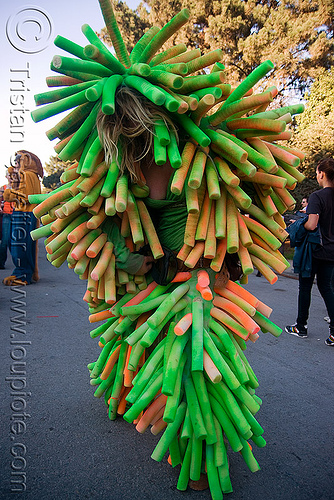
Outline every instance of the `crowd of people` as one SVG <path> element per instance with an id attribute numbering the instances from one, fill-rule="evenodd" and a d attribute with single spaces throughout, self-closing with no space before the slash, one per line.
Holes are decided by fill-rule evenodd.
<path id="1" fill-rule="evenodd" d="M 32 211 L 34 207 L 28 200 L 28 195 L 41 193 L 41 186 L 40 181 L 43 177 L 43 168 L 40 159 L 34 154 L 25 150 L 16 152 L 14 165 L 8 168 L 6 174 L 7 183 L 0 190 L 1 237 L 0 254 L 0 269 L 4 269 L 9 251 L 15 267 L 10 276 L 3 278 L 3 284 L 8 286 L 15 285 L 28 285 L 39 279 L 37 261 L 37 246 L 30 236 L 30 232 L 35 229 L 38 223 Z"/>

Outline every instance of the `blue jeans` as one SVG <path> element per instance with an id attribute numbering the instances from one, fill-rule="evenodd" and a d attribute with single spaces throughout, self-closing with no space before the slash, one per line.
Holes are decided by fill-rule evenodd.
<path id="1" fill-rule="evenodd" d="M 334 333 L 334 261 L 328 261 L 313 259 L 312 272 L 311 277 L 307 278 L 299 276 L 299 285 L 298 308 L 297 327 L 301 327 L 306 326 L 309 314 L 309 310 L 311 299 L 311 291 L 315 275 L 317 278 L 317 285 L 320 293 L 325 303 L 330 321 L 330 329 L 331 333 Z"/>
<path id="2" fill-rule="evenodd" d="M 36 228 L 36 219 L 32 212 L 23 212 L 17 211 L 12 213 L 11 236 L 11 253 L 15 268 L 12 274 L 18 278 L 28 282 L 29 285 L 32 280 L 32 276 L 35 269 L 36 249 L 36 243 L 31 239 L 30 232 Z"/>
<path id="3" fill-rule="evenodd" d="M 0 246 L 0 268 L 4 268 L 7 258 L 7 249 L 10 249 L 11 229 L 11 214 L 5 214 L 5 212 L 2 216 L 2 236 Z"/>

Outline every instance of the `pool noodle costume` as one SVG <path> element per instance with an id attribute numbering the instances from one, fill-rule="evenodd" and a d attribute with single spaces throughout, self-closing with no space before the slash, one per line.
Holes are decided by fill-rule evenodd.
<path id="1" fill-rule="evenodd" d="M 240 453 L 251 471 L 260 469 L 249 442 L 264 447 L 263 429 L 254 416 L 262 401 L 255 394 L 258 381 L 244 353 L 248 341 L 256 342 L 260 331 L 279 336 L 282 330 L 269 320 L 271 309 L 223 273 L 225 254 L 238 254 L 245 280 L 256 268 L 273 284 L 289 264 L 278 250 L 287 236 L 282 214 L 296 204 L 290 192 L 304 176 L 296 169 L 305 155 L 280 143 L 292 135 L 285 129 L 292 116 L 303 111 L 303 105 L 294 105 L 266 111 L 278 91 L 273 87 L 255 94 L 252 89 L 274 66 L 270 61 L 263 62 L 235 89 L 225 82 L 222 51 L 216 50 L 202 56 L 198 50 L 187 51 L 186 45 L 180 44 L 163 51 L 162 46 L 190 17 L 186 8 L 161 29 L 153 27 L 146 32 L 129 54 L 121 37 L 110 2 L 99 1 L 116 56 L 112 54 L 87 24 L 81 27 L 90 44 L 82 47 L 58 35 L 54 44 L 76 57 L 55 56 L 50 67 L 60 75 L 46 78 L 48 86 L 56 89 L 34 96 L 39 107 L 31 113 L 36 122 L 66 110 L 73 110 L 47 133 L 50 140 L 60 138 L 55 149 L 61 159 L 74 161 L 61 176 L 62 186 L 51 193 L 31 197 L 31 203 L 39 203 L 33 212 L 44 225 L 32 232 L 33 239 L 44 237 L 48 260 L 57 268 L 65 262 L 88 284 L 84 299 L 88 304 L 91 323 L 102 322 L 90 332 L 91 338 L 98 338 L 101 351 L 96 361 L 88 365 L 95 398 L 103 397 L 111 420 L 120 415 L 143 433 L 150 425 L 154 434 L 163 433 L 151 456 L 160 462 L 168 451 L 171 466 L 181 465 L 177 488 L 185 491 L 190 480 L 198 480 L 205 464 L 212 498 L 216 500 L 232 490 L 227 455 L 228 448 Z M 126 175 L 121 175 L 116 159 L 109 164 L 104 161 L 104 150 L 94 125 L 100 105 L 104 114 L 114 114 L 116 89 L 122 85 L 134 88 L 157 105 L 167 109 L 177 128 L 188 138 L 182 150 L 172 132 L 160 120 L 155 126 L 154 155 L 156 165 L 164 164 L 168 158 L 175 171 L 169 187 L 175 196 L 185 196 L 188 211 L 183 244 L 177 255 L 186 268 L 168 285 L 159 285 L 149 276 L 132 275 L 116 266 L 115 245 L 102 229 L 107 218 L 121 220 L 121 233 L 131 252 L 148 243 L 155 259 L 163 257 L 163 250 L 145 202 L 148 187 L 131 183 Z M 207 269 L 198 269 L 198 262 L 203 256 L 210 265 Z"/>

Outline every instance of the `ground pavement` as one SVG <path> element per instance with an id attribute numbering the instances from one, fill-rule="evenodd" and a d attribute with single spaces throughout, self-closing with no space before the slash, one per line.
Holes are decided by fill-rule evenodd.
<path id="1" fill-rule="evenodd" d="M 67 267 L 55 269 L 46 260 L 40 243 L 39 265 L 41 278 L 39 283 L 20 289 L 0 286 L 0 327 L 2 344 L 0 366 L 1 387 L 0 454 L 0 499 L 12 499 L 14 490 L 21 491 L 23 481 L 27 492 L 17 494 L 22 498 L 44 500 L 66 499 L 151 500 L 210 500 L 210 492 L 180 491 L 176 489 L 178 471 L 168 466 L 166 458 L 159 464 L 149 457 L 158 439 L 148 431 L 143 436 L 121 418 L 114 422 L 109 422 L 103 401 L 94 398 L 86 365 L 95 360 L 99 350 L 95 340 L 90 339 L 86 308 L 82 298 L 85 286 Z M 333 429 L 331 419 L 334 410 L 332 389 L 334 348 L 325 346 L 324 340 L 327 336 L 326 311 L 318 291 L 314 286 L 308 339 L 300 339 L 283 333 L 279 339 L 261 333 L 259 340 L 247 348 L 247 355 L 260 381 L 257 393 L 264 401 L 257 418 L 265 429 L 266 448 L 253 449 L 262 469 L 254 474 L 250 473 L 239 454 L 231 454 L 230 462 L 233 493 L 223 497 L 229 500 L 334 500 L 334 485 L 332 469 L 333 453 Z M 274 309 L 271 319 L 281 326 L 294 322 L 298 282 L 285 276 L 272 286 L 254 273 L 247 288 Z M 0 280 L 10 274 L 11 268 L 8 264 L 6 270 L 0 272 Z M 15 360 L 16 375 L 10 372 Z"/>

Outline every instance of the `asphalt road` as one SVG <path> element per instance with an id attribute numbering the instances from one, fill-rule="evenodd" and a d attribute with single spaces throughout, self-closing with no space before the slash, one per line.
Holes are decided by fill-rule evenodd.
<path id="1" fill-rule="evenodd" d="M 0 355 L 1 396 L 0 445 L 0 499 L 11 499 L 16 489 L 19 497 L 31 500 L 80 499 L 139 500 L 195 500 L 210 499 L 209 491 L 199 492 L 188 490 L 180 493 L 176 488 L 178 470 L 173 470 L 165 459 L 159 464 L 149 457 L 158 439 L 148 432 L 141 436 L 132 426 L 121 419 L 111 423 L 107 417 L 104 402 L 93 397 L 86 364 L 95 360 L 99 349 L 88 333 L 90 329 L 82 296 L 85 285 L 67 268 L 54 269 L 46 260 L 40 243 L 40 282 L 22 289 L 0 286 L 0 317 L 2 349 Z M 223 497 L 230 500 L 334 500 L 333 459 L 333 363 L 334 349 L 323 344 L 329 330 L 324 320 L 326 309 L 315 285 L 313 292 L 308 339 L 300 339 L 283 333 L 278 339 L 262 332 L 259 340 L 247 348 L 247 355 L 260 381 L 257 393 L 264 401 L 257 418 L 265 429 L 266 447 L 254 451 L 262 469 L 253 475 L 247 468 L 239 454 L 230 454 L 230 464 L 233 492 Z M 283 276 L 271 287 L 264 278 L 251 275 L 248 289 L 274 309 L 271 319 L 282 327 L 294 322 L 298 281 Z M 0 272 L 0 279 L 10 274 L 10 264 L 7 270 Z M 21 494 L 22 482 L 26 487 L 26 492 Z"/>

